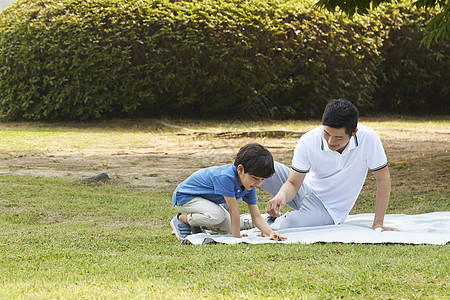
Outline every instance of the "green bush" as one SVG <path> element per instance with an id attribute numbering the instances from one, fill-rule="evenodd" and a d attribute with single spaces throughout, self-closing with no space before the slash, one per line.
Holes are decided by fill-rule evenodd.
<path id="1" fill-rule="evenodd" d="M 19 0 L 0 13 L 0 110 L 11 119 L 61 119 L 80 120 L 110 117 L 171 114 L 202 117 L 232 116 L 255 103 L 262 103 L 269 107 L 270 117 L 314 117 L 320 115 L 325 104 L 330 98 L 346 98 L 353 101 L 363 110 L 380 107 L 372 99 L 379 84 L 385 94 L 378 93 L 382 99 L 390 99 L 390 82 L 389 59 L 379 54 L 383 48 L 387 57 L 392 52 L 382 43 L 388 38 L 391 26 L 398 28 L 403 21 L 400 16 L 393 22 L 391 16 L 399 13 L 397 9 L 384 10 L 370 17 L 360 17 L 354 22 L 316 9 L 311 0 L 298 4 L 298 1 L 254 0 L 243 2 L 220 0 L 193 1 L 107 0 Z M 441 81 L 447 88 L 443 95 L 448 95 L 448 83 Z M 393 23 L 386 27 L 383 22 Z M 393 45 L 399 42 L 391 39 Z"/>
<path id="2" fill-rule="evenodd" d="M 410 114 L 450 114 L 450 82 L 449 78 L 450 70 L 450 43 L 441 43 L 433 45 L 428 49 L 420 45 L 421 40 L 425 34 L 425 23 L 429 18 L 428 14 L 412 13 L 408 11 L 403 11 L 400 25 L 391 29 L 387 38 L 380 50 L 383 60 L 376 73 L 379 87 L 373 97 L 378 109 L 388 111 Z"/>

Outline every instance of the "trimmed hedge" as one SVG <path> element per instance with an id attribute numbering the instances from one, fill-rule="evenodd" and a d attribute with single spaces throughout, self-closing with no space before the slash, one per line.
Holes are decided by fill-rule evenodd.
<path id="1" fill-rule="evenodd" d="M 204 1 L 94 0 L 19 0 L 0 13 L 0 109 L 9 119 L 48 120 L 65 119 L 76 120 L 97 119 L 106 117 L 176 115 L 203 117 L 231 117 L 255 102 L 268 106 L 270 117 L 318 117 L 330 98 L 345 98 L 354 102 L 362 110 L 388 108 L 400 111 L 408 105 L 415 88 L 423 94 L 407 112 L 421 112 L 425 102 L 428 112 L 442 112 L 442 106 L 433 111 L 434 103 L 448 104 L 449 84 L 444 74 L 449 74 L 449 46 L 445 45 L 428 50 L 421 49 L 414 43 L 406 44 L 406 40 L 420 40 L 421 32 L 417 22 L 424 18 L 421 14 L 397 8 L 386 9 L 367 17 L 358 17 L 355 22 L 316 9 L 312 2 L 250 0 L 245 2 L 209 0 Z M 414 72 L 421 70 L 413 87 L 402 72 Z M 430 70 L 427 65 L 440 59 Z M 424 83 L 419 88 L 417 81 Z"/>
<path id="2" fill-rule="evenodd" d="M 383 61 L 376 72 L 378 87 L 373 98 L 379 109 L 407 114 L 450 114 L 450 43 L 433 44 L 429 49 L 420 46 L 421 40 L 425 34 L 426 24 L 430 17 L 424 13 L 413 13 L 403 9 L 402 14 L 402 21 L 399 26 L 394 26 L 390 31 L 388 36 L 380 50 Z"/>

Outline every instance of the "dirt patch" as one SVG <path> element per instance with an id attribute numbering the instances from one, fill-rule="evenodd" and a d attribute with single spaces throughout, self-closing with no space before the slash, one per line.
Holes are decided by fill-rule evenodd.
<path id="1" fill-rule="evenodd" d="M 213 133 L 189 131 L 167 132 L 167 135 L 182 135 L 187 138 L 178 143 L 166 142 L 161 139 L 143 147 L 132 147 L 117 149 L 112 146 L 99 149 L 87 149 L 83 150 L 73 149 L 38 151 L 31 153 L 10 153 L 0 154 L 0 174 L 74 178 L 81 180 L 105 172 L 111 177 L 135 189 L 146 189 L 173 188 L 197 169 L 215 165 L 232 163 L 235 154 L 242 145 L 251 142 L 261 143 L 271 151 L 277 161 L 290 165 L 294 149 L 302 132 L 280 130 L 239 132 L 221 131 Z M 450 166 L 450 130 L 421 130 L 417 129 L 407 130 L 396 130 L 381 128 L 375 128 L 382 140 L 389 160 L 394 189 L 422 189 L 420 190 L 448 189 Z M 366 183 L 369 188 L 374 188 L 374 178 L 369 175 Z"/>

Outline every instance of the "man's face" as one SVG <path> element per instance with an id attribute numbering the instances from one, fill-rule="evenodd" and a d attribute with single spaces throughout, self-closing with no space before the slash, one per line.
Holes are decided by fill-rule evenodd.
<path id="1" fill-rule="evenodd" d="M 340 154 L 343 151 L 349 142 L 351 137 L 355 135 L 357 131 L 357 128 L 350 137 L 345 131 L 345 127 L 341 128 L 334 128 L 327 126 L 323 126 L 323 136 L 327 143 L 330 150 L 339 152 Z"/>

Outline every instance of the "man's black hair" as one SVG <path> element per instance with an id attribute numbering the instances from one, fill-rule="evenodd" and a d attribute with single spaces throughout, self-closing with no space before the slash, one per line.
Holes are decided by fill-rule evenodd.
<path id="1" fill-rule="evenodd" d="M 268 178 L 272 176 L 275 172 L 274 167 L 274 161 L 272 156 L 270 152 L 265 148 L 259 144 L 255 143 L 251 143 L 244 146 L 239 150 L 237 154 L 233 165 L 237 166 L 242 165 L 244 168 L 244 172 L 252 175 L 257 177 Z"/>
<path id="2" fill-rule="evenodd" d="M 334 128 L 341 128 L 345 127 L 345 131 L 349 136 L 353 133 L 357 126 L 359 114 L 358 110 L 350 101 L 341 99 L 332 99 L 327 105 L 324 111 L 322 118 L 322 124 Z"/>

